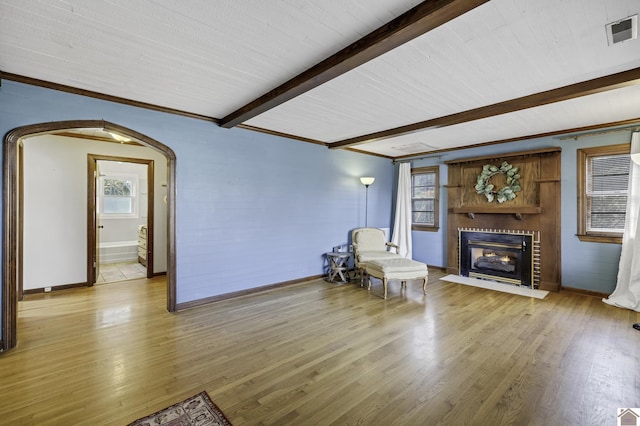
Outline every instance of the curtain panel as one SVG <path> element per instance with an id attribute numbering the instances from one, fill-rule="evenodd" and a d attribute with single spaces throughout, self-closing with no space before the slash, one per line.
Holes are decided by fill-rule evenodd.
<path id="1" fill-rule="evenodd" d="M 412 202 L 411 167 L 411 163 L 401 163 L 399 169 L 397 196 L 392 242 L 398 246 L 398 254 L 407 259 L 412 259 Z"/>
<path id="2" fill-rule="evenodd" d="M 616 287 L 614 291 L 604 302 L 608 304 L 640 312 L 640 186 L 640 165 L 632 161 L 630 165 L 628 197 L 626 212 L 625 227 L 623 235 L 621 255 Z M 640 132 L 633 132 L 631 139 L 631 154 L 640 153 Z"/>

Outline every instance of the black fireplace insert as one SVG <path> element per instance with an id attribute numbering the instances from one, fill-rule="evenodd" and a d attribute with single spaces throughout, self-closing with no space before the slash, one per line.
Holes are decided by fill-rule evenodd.
<path id="1" fill-rule="evenodd" d="M 533 234 L 525 233 L 517 233 L 466 231 L 460 230 L 459 235 L 459 268 L 461 276 L 492 280 L 511 284 L 527 286 L 533 288 Z"/>

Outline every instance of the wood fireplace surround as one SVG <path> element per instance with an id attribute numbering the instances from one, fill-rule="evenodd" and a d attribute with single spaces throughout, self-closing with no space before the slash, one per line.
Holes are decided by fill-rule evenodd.
<path id="1" fill-rule="evenodd" d="M 540 290 L 559 291 L 561 283 L 560 205 L 561 147 L 550 147 L 541 149 L 507 154 L 493 155 L 446 161 L 448 168 L 448 184 L 444 186 L 448 191 L 448 257 L 447 273 L 459 274 L 458 263 L 458 229 L 463 228 L 471 228 L 514 231 L 521 230 L 540 231 Z M 516 192 L 516 198 L 499 203 L 496 199 L 490 202 L 484 194 L 477 193 L 476 185 L 485 165 L 500 167 L 504 161 L 518 168 L 520 191 Z M 504 174 L 499 173 L 489 178 L 496 190 L 506 185 Z"/>

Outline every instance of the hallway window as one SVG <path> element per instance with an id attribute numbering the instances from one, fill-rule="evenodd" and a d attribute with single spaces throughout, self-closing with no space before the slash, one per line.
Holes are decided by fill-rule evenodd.
<path id="1" fill-rule="evenodd" d="M 111 218 L 128 218 L 137 217 L 138 213 L 138 201 L 136 196 L 137 186 L 137 176 L 114 176 L 106 175 L 100 177 L 100 196 L 98 201 L 100 213 Z"/>

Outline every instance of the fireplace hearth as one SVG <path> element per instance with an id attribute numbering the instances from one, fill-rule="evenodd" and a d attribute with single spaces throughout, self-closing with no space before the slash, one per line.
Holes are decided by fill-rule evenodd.
<path id="1" fill-rule="evenodd" d="M 482 279 L 486 279 L 505 283 L 535 288 L 535 268 L 534 255 L 536 251 L 534 246 L 536 241 L 535 232 L 515 231 L 479 230 L 461 230 L 459 232 L 459 270 L 461 276 Z"/>

